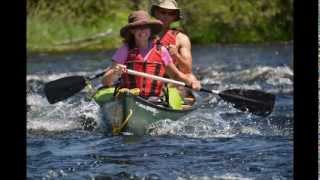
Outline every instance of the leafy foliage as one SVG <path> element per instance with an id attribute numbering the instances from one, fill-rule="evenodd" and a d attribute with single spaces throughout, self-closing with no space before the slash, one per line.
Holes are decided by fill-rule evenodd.
<path id="1" fill-rule="evenodd" d="M 181 8 L 184 19 L 179 23 L 186 31 L 190 37 L 193 44 L 200 43 L 244 43 L 261 42 L 288 41 L 292 39 L 293 33 L 293 0 L 214 0 L 199 0 L 195 1 L 187 0 L 176 0 Z M 139 9 L 148 10 L 151 1 L 141 0 L 40 0 L 27 0 L 27 47 L 32 50 L 39 49 L 47 46 L 51 46 L 57 42 L 85 37 L 111 29 L 113 35 L 101 41 L 104 45 L 100 44 L 96 47 L 113 48 L 118 46 L 121 42 L 119 31 L 122 26 L 127 23 L 127 16 L 132 10 Z"/>
<path id="2" fill-rule="evenodd" d="M 221 0 L 210 1 L 204 0 L 191 1 L 187 0 L 177 0 L 180 6 L 183 10 L 184 17 L 184 27 L 189 33 L 193 42 L 203 43 L 214 42 L 228 43 L 241 42 L 252 42 L 275 41 L 287 41 L 292 39 L 293 23 L 293 0 L 242 0 L 227 0 L 229 1 Z"/>

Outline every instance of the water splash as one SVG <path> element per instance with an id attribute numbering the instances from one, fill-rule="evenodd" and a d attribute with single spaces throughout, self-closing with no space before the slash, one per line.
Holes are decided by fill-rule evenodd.
<path id="1" fill-rule="evenodd" d="M 244 177 L 240 174 L 232 173 L 228 173 L 224 175 L 222 175 L 216 176 L 218 175 L 210 176 L 199 176 L 193 175 L 185 178 L 183 177 L 177 177 L 177 180 L 208 180 L 212 179 L 227 180 L 253 180 L 256 178 L 250 178 Z"/>
<path id="2" fill-rule="evenodd" d="M 198 138 L 226 137 L 232 137 L 238 134 L 233 128 L 232 123 L 224 120 L 220 115 L 219 110 L 213 113 L 209 113 L 206 111 L 202 112 L 202 111 L 191 113 L 191 114 L 177 121 L 173 121 L 169 119 L 166 119 L 153 124 L 149 127 L 150 129 L 150 134 L 154 136 L 155 135 L 174 135 L 191 137 Z"/>
<path id="3" fill-rule="evenodd" d="M 27 103 L 28 107 L 27 118 L 27 130 L 33 130 L 58 131 L 62 131 L 83 128 L 81 129 L 91 130 L 95 128 L 96 126 L 95 120 L 101 118 L 98 112 L 98 105 L 94 102 L 87 99 L 89 98 L 85 96 L 85 93 L 76 95 L 65 100 L 54 104 L 49 104 L 44 96 L 40 86 L 43 86 L 43 82 L 39 81 L 29 81 L 30 85 L 29 91 L 27 94 Z"/>
<path id="4" fill-rule="evenodd" d="M 202 70 L 202 74 L 201 83 L 205 85 L 210 84 L 219 84 L 221 89 L 235 88 L 256 89 L 262 90 L 267 88 L 269 92 L 275 93 L 292 93 L 293 89 L 292 90 L 293 82 L 293 73 L 291 69 L 287 66 L 276 67 L 260 66 L 248 69 L 242 69 L 238 71 L 225 71 L 221 72 L 213 69 L 213 66 L 209 67 L 206 67 L 206 70 Z"/>

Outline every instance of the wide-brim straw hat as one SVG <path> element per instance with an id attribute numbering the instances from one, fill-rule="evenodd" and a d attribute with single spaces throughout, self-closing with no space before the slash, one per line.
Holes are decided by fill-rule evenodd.
<path id="1" fill-rule="evenodd" d="M 151 19 L 149 15 L 146 11 L 140 10 L 138 11 L 133 11 L 128 17 L 128 24 L 121 28 L 120 33 L 121 36 L 125 38 L 128 37 L 129 31 L 132 28 L 140 26 L 146 26 L 150 27 L 152 35 L 153 34 L 157 34 L 162 31 L 163 25 L 163 24 L 161 21 L 153 19 Z"/>
<path id="2" fill-rule="evenodd" d="M 150 10 L 150 12 L 151 16 L 155 17 L 155 8 L 158 7 L 165 9 L 174 10 L 178 11 L 177 12 L 177 19 L 174 21 L 178 21 L 178 20 L 182 19 L 182 14 L 181 16 L 180 8 L 178 6 L 177 2 L 174 0 L 152 0 L 152 4 Z"/>

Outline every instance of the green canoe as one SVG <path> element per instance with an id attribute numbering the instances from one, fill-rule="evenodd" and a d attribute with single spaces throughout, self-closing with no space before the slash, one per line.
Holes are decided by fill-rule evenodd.
<path id="1" fill-rule="evenodd" d="M 190 90 L 186 88 L 187 93 L 187 97 L 181 98 L 177 92 L 176 88 L 170 88 L 169 94 L 167 100 L 170 101 L 170 105 L 166 105 L 162 103 L 155 103 L 147 100 L 137 95 L 136 89 L 131 90 L 125 89 L 121 89 L 118 93 L 114 93 L 114 88 L 105 88 L 97 91 L 93 98 L 100 106 L 103 114 L 103 118 L 104 124 L 111 128 L 114 135 L 117 135 L 123 132 L 128 132 L 138 136 L 148 134 L 148 127 L 157 121 L 166 119 L 175 120 L 184 116 L 196 109 L 198 105 L 197 99 L 198 95 Z"/>

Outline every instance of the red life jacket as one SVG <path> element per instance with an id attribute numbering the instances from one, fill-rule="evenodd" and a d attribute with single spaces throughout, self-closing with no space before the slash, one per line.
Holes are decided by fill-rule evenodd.
<path id="1" fill-rule="evenodd" d="M 127 59 L 125 63 L 128 69 L 132 69 L 136 71 L 142 72 L 158 76 L 163 77 L 165 73 L 165 66 L 161 56 L 161 47 L 154 43 L 152 48 L 147 54 L 145 58 L 147 58 L 145 61 L 143 57 L 139 52 L 138 48 L 129 49 Z M 153 80 L 149 78 L 145 78 L 143 77 L 131 75 L 124 73 L 122 76 L 122 81 L 119 87 L 132 89 L 133 88 L 140 88 L 140 96 L 144 97 L 155 96 L 160 96 L 163 85 L 162 81 Z"/>
<path id="2" fill-rule="evenodd" d="M 161 38 L 160 41 L 162 45 L 167 46 L 170 44 L 171 44 L 175 45 L 176 43 L 176 37 L 179 32 L 179 31 L 173 29 L 169 29 Z"/>
<path id="3" fill-rule="evenodd" d="M 174 29 L 170 29 L 161 37 L 160 41 L 162 45 L 166 47 L 171 44 L 174 45 L 176 45 L 176 37 L 179 32 L 179 31 Z M 173 63 L 176 64 L 176 60 L 174 59 L 173 58 Z"/>

